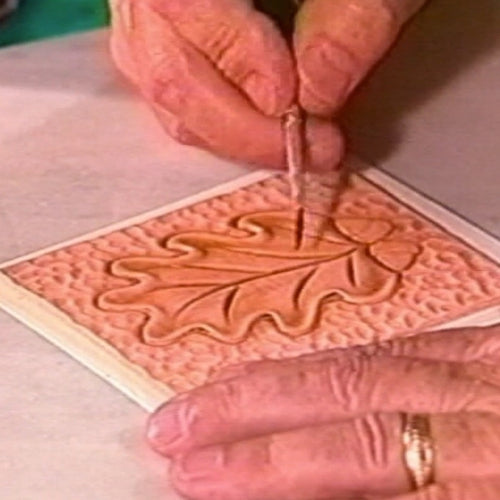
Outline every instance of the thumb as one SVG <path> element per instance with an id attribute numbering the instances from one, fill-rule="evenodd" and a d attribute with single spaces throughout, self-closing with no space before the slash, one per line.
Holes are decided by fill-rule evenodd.
<path id="1" fill-rule="evenodd" d="M 422 490 L 404 495 L 391 498 L 390 500 L 498 500 L 500 497 L 500 480 L 490 479 L 491 480 L 473 481 L 466 481 L 442 485 L 433 485 Z"/>
<path id="2" fill-rule="evenodd" d="M 311 113 L 330 117 L 342 105 L 353 90 L 392 45 L 406 21 L 423 6 L 425 0 L 307 0 L 296 18 L 295 50 L 300 78 L 300 100 L 303 107 Z"/>

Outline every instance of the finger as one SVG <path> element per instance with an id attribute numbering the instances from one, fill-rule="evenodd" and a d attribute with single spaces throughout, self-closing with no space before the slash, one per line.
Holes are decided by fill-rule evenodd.
<path id="1" fill-rule="evenodd" d="M 172 482 L 182 495 L 195 500 L 218 498 L 229 500 L 298 500 L 344 498 L 358 498 L 362 495 L 389 495 L 409 490 L 409 482 L 402 461 L 400 429 L 401 420 L 399 415 L 372 415 L 364 418 L 332 425 L 313 427 L 241 442 L 194 450 L 182 457 L 176 457 L 172 472 Z"/>
<path id="2" fill-rule="evenodd" d="M 500 361 L 500 324 L 487 327 L 476 327 L 455 329 L 421 333 L 415 336 L 361 346 L 346 348 L 338 348 L 278 361 L 267 360 L 245 363 L 223 367 L 213 374 L 210 381 L 220 381 L 243 376 L 263 370 L 274 370 L 279 365 L 298 366 L 305 361 L 310 362 L 316 362 L 332 360 L 352 355 L 381 356 L 393 356 L 466 363 L 477 362 L 494 366 L 498 366 Z"/>
<path id="3" fill-rule="evenodd" d="M 497 500 L 500 496 L 500 479 L 483 479 L 472 481 L 463 481 L 442 485 L 433 485 L 423 490 L 393 497 L 389 500 Z"/>
<path id="4" fill-rule="evenodd" d="M 392 45 L 406 21 L 424 4 L 426 0 L 307 0 L 298 15 L 296 26 L 295 49 L 300 78 L 300 100 L 305 109 L 312 113 L 324 116 L 331 116 L 345 101 L 351 92 Z"/>
<path id="5" fill-rule="evenodd" d="M 498 412 L 500 408 L 500 392 L 496 386 L 467 375 L 460 364 L 405 358 L 358 356 L 352 354 L 333 360 L 295 364 L 275 364 L 271 369 L 261 369 L 246 376 L 225 380 L 192 391 L 182 401 L 164 406 L 150 418 L 148 436 L 154 448 L 166 455 L 208 444 L 234 441 L 311 425 L 317 425 L 374 412 L 410 412 L 423 413 L 473 411 Z"/>
<path id="6" fill-rule="evenodd" d="M 209 145 L 183 125 L 177 117 L 160 106 L 153 103 L 152 106 L 153 110 L 164 130 L 175 140 L 181 144 L 199 147 L 205 149 L 209 149 Z"/>
<path id="7" fill-rule="evenodd" d="M 447 361 L 470 362 L 478 361 L 483 363 L 497 365 L 500 361 L 500 324 L 487 327 L 476 327 L 446 330 L 421 334 L 405 339 L 399 339 L 381 344 L 380 350 L 385 356 L 389 353 L 395 356 L 403 356 Z M 373 346 L 373 351 L 377 353 L 377 347 Z"/>
<path id="8" fill-rule="evenodd" d="M 174 114 L 184 126 L 220 155 L 237 160 L 266 166 L 283 168 L 285 159 L 281 120 L 263 115 L 258 111 L 214 69 L 213 65 L 191 45 L 177 35 L 169 22 L 140 3 L 135 7 L 137 28 L 142 35 L 136 37 L 136 52 L 143 55 L 140 73 L 141 88 L 150 101 Z M 312 166 L 317 169 L 332 169 L 338 164 L 343 153 L 343 141 L 340 132 L 330 123 L 311 119 L 306 130 Z"/>
<path id="9" fill-rule="evenodd" d="M 138 85 L 138 70 L 132 47 L 130 41 L 133 31 L 133 13 L 131 0 L 110 0 L 111 20 L 111 32 L 110 47 L 112 57 L 117 67 L 133 84 Z"/>
<path id="10" fill-rule="evenodd" d="M 295 93 L 295 72 L 292 57 L 285 41 L 271 21 L 254 9 L 251 0 L 206 0 L 202 2 L 187 2 L 183 0 L 148 0 L 149 4 L 158 12 L 169 19 L 179 34 L 197 49 L 229 80 L 246 94 L 259 110 L 268 115 L 280 116 L 290 105 Z"/>
<path id="11" fill-rule="evenodd" d="M 431 415 L 431 429 L 436 452 L 436 462 L 435 479 L 437 483 L 444 484 L 462 480 L 466 478 L 473 478 L 482 479 L 495 476 L 500 477 L 499 468 L 500 442 L 500 419 L 497 415 L 482 413 L 463 413 L 465 414 Z"/>
<path id="12" fill-rule="evenodd" d="M 311 427 L 252 440 L 195 450 L 176 460 L 172 476 L 179 490 L 190 498 L 201 499 L 213 496 L 217 498 L 252 500 L 335 498 L 357 495 L 390 495 L 408 490 L 409 481 L 402 457 L 401 415 L 397 414 L 379 414 L 330 425 Z M 500 419 L 496 416 L 477 414 L 460 415 L 459 414 L 431 416 L 431 425 L 435 451 L 435 481 L 439 484 L 449 484 L 466 479 L 484 480 L 498 475 L 498 455 L 500 451 Z"/>
<path id="13" fill-rule="evenodd" d="M 303 360 L 308 361 L 324 361 L 346 356 L 352 353 L 356 355 L 379 356 L 392 356 L 466 363 L 477 362 L 498 366 L 500 359 L 500 324 L 486 327 L 475 327 L 426 332 L 410 337 L 396 339 L 384 342 L 348 348 L 339 348 L 306 355 L 300 357 L 282 361 L 279 363 L 299 363 Z M 240 375 L 259 369 L 259 363 L 269 363 L 267 360 L 263 362 L 254 362 L 240 367 Z"/>

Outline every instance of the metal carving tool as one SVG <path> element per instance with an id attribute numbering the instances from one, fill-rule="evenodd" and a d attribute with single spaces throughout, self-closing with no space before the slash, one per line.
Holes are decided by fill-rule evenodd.
<path id="1" fill-rule="evenodd" d="M 304 240 L 305 222 L 305 212 L 303 191 L 305 180 L 303 176 L 305 164 L 304 160 L 305 146 L 304 127 L 301 110 L 299 104 L 295 104 L 283 115 L 283 127 L 287 168 L 290 187 L 290 193 L 292 204 L 292 210 L 296 211 L 295 242 L 295 248 L 300 249 Z M 255 0 L 255 7 L 274 20 L 291 46 L 292 44 L 295 20 L 295 16 L 303 0 Z"/>
<path id="2" fill-rule="evenodd" d="M 308 237 L 319 241 L 324 230 L 337 200 L 339 182 L 338 175 L 332 171 L 330 179 L 328 174 L 311 173 L 307 167 L 306 145 L 304 114 L 297 102 L 286 112 L 283 118 L 283 124 L 287 167 L 293 208 L 296 212 L 296 224 L 295 247 L 300 249 L 305 239 L 305 232 L 307 224 Z M 255 0 L 256 7 L 275 21 L 292 47 L 292 41 L 296 14 L 303 0 Z"/>
<path id="3" fill-rule="evenodd" d="M 301 249 L 304 239 L 306 209 L 305 204 L 306 200 L 304 191 L 305 181 L 304 177 L 305 173 L 304 167 L 305 141 L 301 108 L 297 105 L 293 105 L 284 115 L 283 122 L 286 160 L 292 205 L 292 209 L 296 212 L 295 241 L 295 249 Z"/>

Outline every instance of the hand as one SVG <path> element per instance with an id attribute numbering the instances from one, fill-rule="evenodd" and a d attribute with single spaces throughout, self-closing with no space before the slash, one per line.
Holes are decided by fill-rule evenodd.
<path id="1" fill-rule="evenodd" d="M 283 167 L 285 158 L 280 117 L 291 104 L 296 93 L 296 71 L 286 43 L 275 26 L 267 17 L 253 9 L 249 0 L 209 0 L 199 1 L 173 0 L 111 0 L 113 14 L 112 51 L 117 65 L 140 90 L 151 105 L 169 134 L 182 143 L 199 146 L 225 157 L 270 167 Z M 330 122 L 310 117 L 305 128 L 312 167 L 332 170 L 337 166 L 343 153 L 343 139 L 338 129 Z"/>
<path id="2" fill-rule="evenodd" d="M 426 2 L 426 0 L 306 0 L 296 19 L 295 49 L 300 79 L 300 104 L 310 113 L 330 118 L 341 107 L 352 92 L 390 48 L 400 33 L 402 27 Z"/>
<path id="3" fill-rule="evenodd" d="M 292 360 L 256 362 L 223 370 L 210 384 L 183 395 L 161 408 L 150 420 L 148 436 L 155 449 L 172 460 L 172 480 L 179 492 L 194 500 L 306 500 L 358 498 L 382 498 L 396 500 L 499 500 L 500 492 L 500 330 L 499 326 L 482 329 L 467 329 L 426 334 L 373 346 L 333 350 Z M 402 460 L 401 412 L 429 414 L 436 451 L 435 484 L 424 491 L 409 494 L 409 479 Z"/>

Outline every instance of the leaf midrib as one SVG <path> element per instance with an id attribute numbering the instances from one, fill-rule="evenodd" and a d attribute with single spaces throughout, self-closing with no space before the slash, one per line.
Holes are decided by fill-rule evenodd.
<path id="1" fill-rule="evenodd" d="M 281 274 L 302 269 L 305 268 L 316 265 L 318 266 L 327 262 L 344 258 L 353 254 L 359 249 L 355 248 L 341 254 L 320 259 L 314 259 L 310 261 L 276 271 L 272 271 L 239 280 L 231 283 L 218 286 L 193 298 L 188 301 L 179 309 L 175 315 L 176 318 L 198 302 L 218 292 L 248 283 L 253 281 L 262 279 L 277 274 Z"/>

